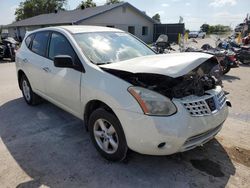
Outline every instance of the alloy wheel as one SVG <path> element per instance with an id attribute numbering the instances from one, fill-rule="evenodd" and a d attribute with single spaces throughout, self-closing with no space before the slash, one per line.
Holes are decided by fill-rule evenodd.
<path id="1" fill-rule="evenodd" d="M 28 102 L 29 100 L 30 102 L 31 97 L 30 90 L 30 88 L 26 80 L 23 80 L 22 85 L 23 92 L 24 96 Z"/>
<path id="2" fill-rule="evenodd" d="M 118 136 L 114 127 L 111 123 L 104 119 L 99 119 L 95 121 L 93 133 L 94 131 L 94 137 L 99 147 L 105 152 L 109 154 L 112 154 L 116 152 L 118 148 L 119 142 Z"/>

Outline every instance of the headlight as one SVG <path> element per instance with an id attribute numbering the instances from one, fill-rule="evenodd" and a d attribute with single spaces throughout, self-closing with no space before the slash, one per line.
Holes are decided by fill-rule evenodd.
<path id="1" fill-rule="evenodd" d="M 144 113 L 148 115 L 164 115 L 169 116 L 175 113 L 176 113 L 177 110 L 175 106 L 171 100 L 170 99 L 155 92 L 144 88 L 138 87 L 129 87 L 128 90 L 131 95 L 137 100 Z"/>

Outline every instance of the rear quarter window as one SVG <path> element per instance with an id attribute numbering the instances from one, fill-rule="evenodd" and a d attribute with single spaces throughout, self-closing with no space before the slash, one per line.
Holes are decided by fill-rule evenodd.
<path id="1" fill-rule="evenodd" d="M 40 33 L 36 33 L 32 42 L 32 45 L 31 50 L 39 55 L 44 56 L 46 55 L 47 46 L 49 35 L 51 33 L 47 32 L 38 32 Z"/>
<path id="2" fill-rule="evenodd" d="M 34 34 L 29 35 L 25 40 L 25 43 L 28 48 L 30 48 L 32 40 L 34 36 Z"/>

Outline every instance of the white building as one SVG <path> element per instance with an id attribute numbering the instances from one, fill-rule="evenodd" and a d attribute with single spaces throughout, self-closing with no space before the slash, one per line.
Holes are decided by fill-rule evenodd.
<path id="1" fill-rule="evenodd" d="M 113 27 L 129 32 L 133 34 L 147 43 L 153 42 L 153 32 L 155 21 L 148 16 L 143 12 L 139 10 L 130 4 L 126 2 L 120 3 L 109 5 L 100 6 L 91 8 L 71 10 L 72 11 L 59 11 L 54 13 L 44 14 L 22 20 L 6 26 L 8 29 L 10 36 L 15 37 L 23 38 L 26 32 L 39 28 L 50 26 L 63 25 L 93 25 L 102 26 Z"/>

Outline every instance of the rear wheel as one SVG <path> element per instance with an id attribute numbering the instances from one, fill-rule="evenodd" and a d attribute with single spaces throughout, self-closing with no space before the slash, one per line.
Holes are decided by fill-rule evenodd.
<path id="1" fill-rule="evenodd" d="M 121 125 L 117 117 L 112 113 L 105 110 L 101 108 L 99 108 L 92 113 L 89 120 L 89 129 L 91 138 L 96 148 L 101 155 L 108 160 L 113 161 L 121 161 L 125 159 L 126 157 L 127 151 L 128 149 L 124 133 Z"/>
<path id="2" fill-rule="evenodd" d="M 41 99 L 38 95 L 34 93 L 28 80 L 26 76 L 24 74 L 21 79 L 21 87 L 23 96 L 25 100 L 28 105 L 36 105 L 40 103 L 41 101 Z"/>

